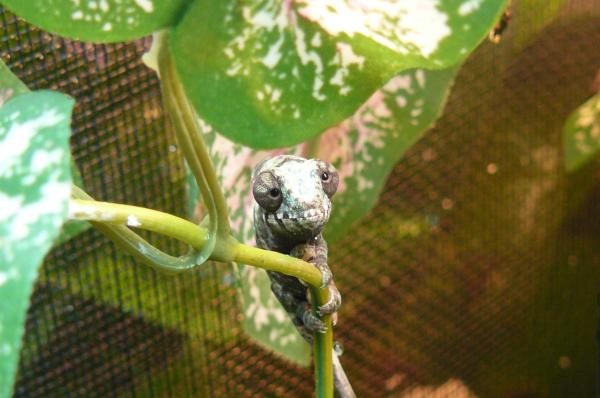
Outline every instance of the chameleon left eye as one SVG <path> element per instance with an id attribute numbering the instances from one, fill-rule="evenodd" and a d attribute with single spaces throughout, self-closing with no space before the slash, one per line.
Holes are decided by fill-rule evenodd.
<path id="1" fill-rule="evenodd" d="M 338 185 L 339 181 L 339 177 L 337 171 L 334 166 L 326 162 L 322 162 L 320 165 L 320 176 L 322 183 L 323 189 L 327 196 L 331 198 L 337 190 Z"/>

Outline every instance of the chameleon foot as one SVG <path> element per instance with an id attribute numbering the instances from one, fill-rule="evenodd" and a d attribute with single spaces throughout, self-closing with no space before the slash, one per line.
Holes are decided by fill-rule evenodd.
<path id="1" fill-rule="evenodd" d="M 329 287 L 330 298 L 328 302 L 323 305 L 318 307 L 318 312 L 320 315 L 333 314 L 338 310 L 341 305 L 342 300 L 340 294 L 338 290 L 334 284 L 330 284 Z"/>
<path id="2" fill-rule="evenodd" d="M 322 275 L 322 281 L 321 288 L 325 287 L 325 286 L 329 285 L 333 278 L 333 274 L 326 263 L 324 264 L 315 264 L 317 268 L 321 271 Z"/>
<path id="3" fill-rule="evenodd" d="M 325 333 L 327 330 L 326 325 L 319 319 L 309 311 L 306 311 L 302 316 L 303 325 L 307 329 L 312 332 Z"/>

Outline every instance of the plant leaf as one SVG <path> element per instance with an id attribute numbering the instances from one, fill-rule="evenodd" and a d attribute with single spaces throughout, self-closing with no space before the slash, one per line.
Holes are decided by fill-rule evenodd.
<path id="1" fill-rule="evenodd" d="M 20 17 L 45 30 L 70 38 L 94 42 L 115 42 L 138 39 L 162 28 L 175 24 L 186 5 L 192 0 L 96 0 L 92 1 L 80 0 L 38 0 L 34 1 L 12 0 L 1 0 L 2 4 Z"/>
<path id="2" fill-rule="evenodd" d="M 70 117 L 74 101 L 62 94 L 46 91 L 22 94 L 5 103 L 0 110 L 0 193 L 0 200 L 3 210 L 0 220 L 0 396 L 5 397 L 10 395 L 20 351 L 26 313 L 30 296 L 41 262 L 57 236 L 67 215 L 67 207 L 71 189 L 71 180 L 69 158 Z"/>
<path id="3" fill-rule="evenodd" d="M 563 133 L 565 152 L 565 162 L 567 171 L 571 172 L 576 170 L 596 156 L 600 149 L 600 93 L 595 95 L 579 107 L 567 120 Z"/>
<path id="4" fill-rule="evenodd" d="M 11 98 L 18 95 L 30 92 L 26 85 L 15 75 L 12 72 L 0 58 L 0 107 Z M 84 221 L 75 220 L 66 222 L 63 226 L 61 233 L 54 244 L 59 245 L 65 242 L 84 231 L 88 229 L 91 225 Z M 83 188 L 83 182 L 79 171 L 73 159 L 71 159 L 71 175 L 74 184 Z"/>
<path id="5" fill-rule="evenodd" d="M 350 118 L 325 132 L 316 144 L 305 144 L 270 151 L 256 150 L 236 144 L 214 131 L 207 123 L 201 123 L 227 199 L 233 229 L 240 240 L 250 244 L 254 242 L 252 213 L 253 201 L 250 184 L 250 176 L 255 165 L 262 160 L 284 153 L 308 156 L 311 147 L 317 147 L 316 157 L 332 162 L 338 169 L 340 176 L 340 185 L 334 199 L 334 210 L 325 232 L 327 239 L 331 242 L 349 232 L 351 225 L 360 219 L 374 206 L 389 173 L 394 165 L 411 145 L 419 139 L 441 113 L 454 76 L 458 67 L 436 71 L 416 69 L 399 74 L 378 91 Z M 255 268 L 241 266 L 242 288 L 241 294 L 244 310 L 246 331 L 260 343 L 296 362 L 305 365 L 309 363 L 310 349 L 298 335 L 285 312 L 270 291 L 270 282 L 264 272 Z M 190 200 L 197 201 L 193 195 Z"/>
<path id="6" fill-rule="evenodd" d="M 455 64 L 471 52 L 492 27 L 505 6 L 505 0 L 467 0 L 460 2 L 426 0 L 417 2 L 384 0 L 370 1 L 299 0 L 295 1 L 257 0 L 241 3 L 230 1 L 197 1 L 192 4 L 180 23 L 171 32 L 170 42 L 175 63 L 184 86 L 200 116 L 228 138 L 254 148 L 273 148 L 296 144 L 311 138 L 348 117 L 389 79 L 399 72 L 413 68 L 445 68 Z"/>

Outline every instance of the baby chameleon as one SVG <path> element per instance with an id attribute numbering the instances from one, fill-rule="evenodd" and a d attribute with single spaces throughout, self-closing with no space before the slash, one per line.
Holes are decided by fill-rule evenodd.
<path id="1" fill-rule="evenodd" d="M 339 178 L 336 169 L 330 164 L 320 160 L 303 158 L 289 155 L 281 155 L 257 164 L 252 177 L 252 189 L 256 204 L 254 208 L 254 223 L 258 247 L 290 255 L 314 264 L 323 274 L 323 285 L 328 287 L 331 300 L 317 309 L 320 314 L 333 314 L 335 319 L 335 313 L 341 304 L 341 296 L 333 281 L 331 272 L 327 263 L 327 244 L 322 235 L 322 231 L 329 218 L 331 210 L 331 199 L 337 189 Z M 311 344 L 314 332 L 325 332 L 325 326 L 311 311 L 308 295 L 308 287 L 298 278 L 275 272 L 267 271 L 271 282 L 271 289 L 289 315 L 301 335 Z M 338 394 L 344 398 L 355 397 L 337 356 L 334 351 L 334 378 Z"/>

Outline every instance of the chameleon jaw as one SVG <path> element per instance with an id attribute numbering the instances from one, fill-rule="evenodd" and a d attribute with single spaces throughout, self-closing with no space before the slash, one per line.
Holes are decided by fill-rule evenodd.
<path id="1" fill-rule="evenodd" d="M 294 221 L 299 221 L 304 220 L 315 221 L 319 219 L 325 218 L 325 222 L 329 215 L 318 209 L 312 209 L 298 213 L 280 212 L 274 213 L 275 217 L 280 220 L 288 219 Z"/>

